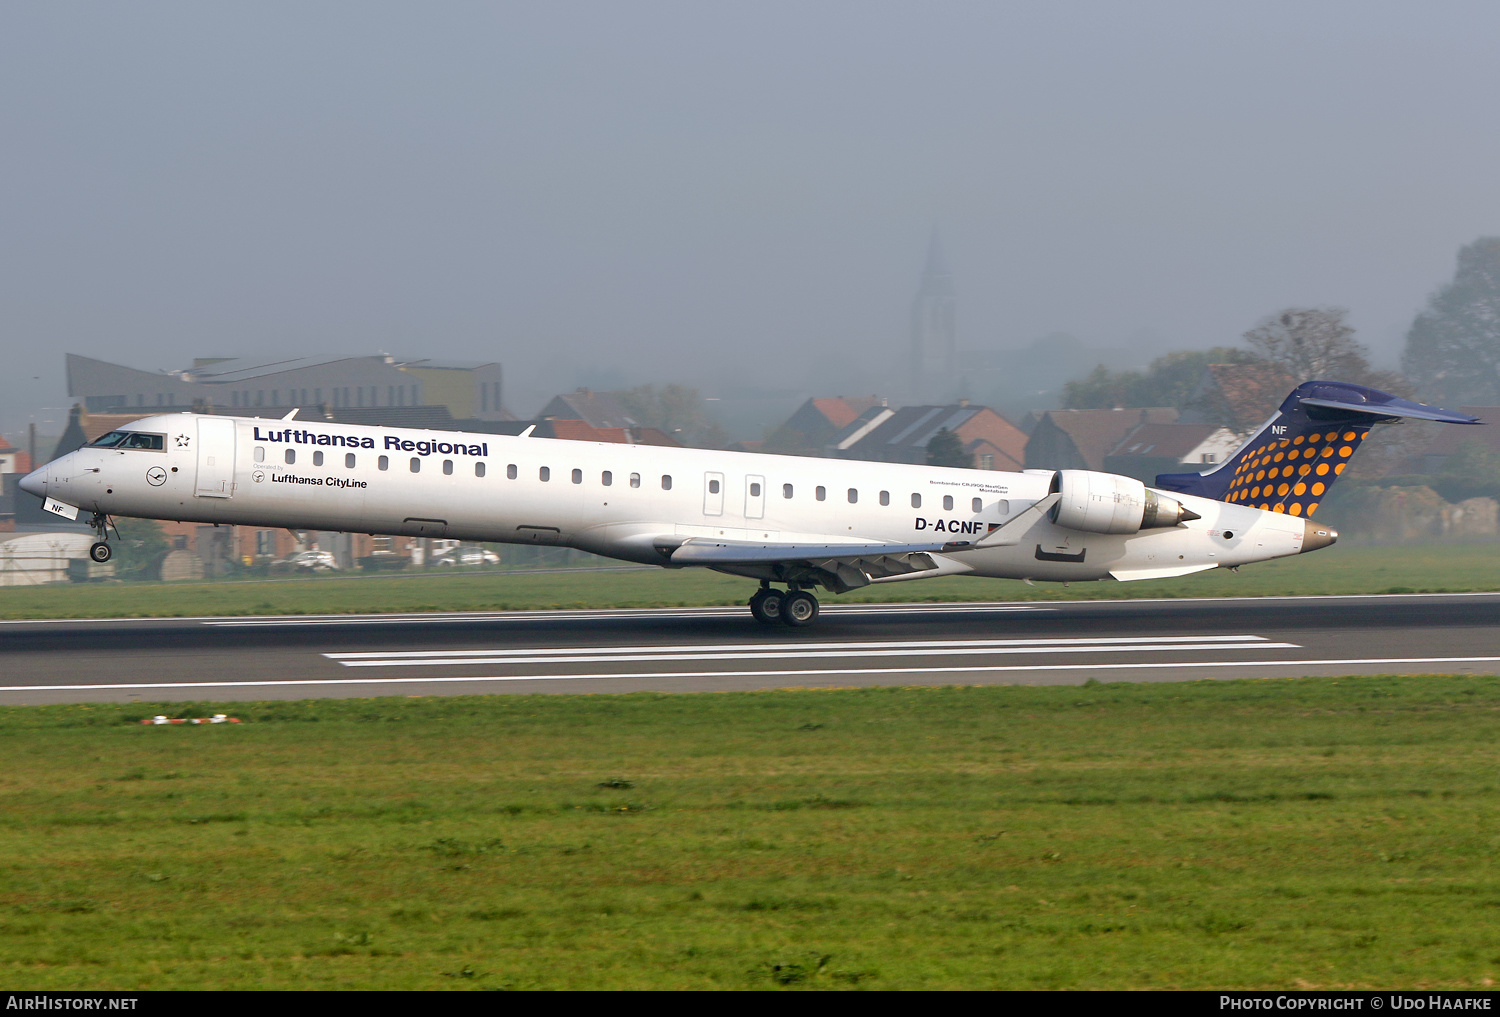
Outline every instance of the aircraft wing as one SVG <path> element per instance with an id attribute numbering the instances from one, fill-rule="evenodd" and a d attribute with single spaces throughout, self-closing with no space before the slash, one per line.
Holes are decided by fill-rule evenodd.
<path id="1" fill-rule="evenodd" d="M 721 540 L 697 537 L 688 539 L 674 548 L 658 545 L 658 550 L 669 558 L 673 566 L 702 566 L 740 575 L 776 581 L 821 584 L 838 593 L 880 582 L 968 571 L 968 567 L 956 564 L 951 558 L 934 555 L 973 547 L 967 542 L 909 544 L 812 542 L 790 543 Z"/>
<path id="2" fill-rule="evenodd" d="M 750 542 L 713 540 L 707 538 L 690 538 L 670 553 L 672 564 L 713 566 L 717 565 L 836 560 L 940 552 L 945 549 L 956 550 L 967 547 L 969 543 L 880 544 Z"/>

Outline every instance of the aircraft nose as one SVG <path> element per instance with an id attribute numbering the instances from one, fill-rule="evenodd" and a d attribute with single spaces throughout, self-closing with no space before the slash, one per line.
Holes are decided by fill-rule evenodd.
<path id="1" fill-rule="evenodd" d="M 21 490 L 38 497 L 45 497 L 47 488 L 46 477 L 46 466 L 28 474 L 19 481 L 19 486 Z"/>

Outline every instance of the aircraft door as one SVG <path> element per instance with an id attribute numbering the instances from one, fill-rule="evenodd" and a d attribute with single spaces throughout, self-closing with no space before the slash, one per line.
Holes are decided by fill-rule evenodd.
<path id="1" fill-rule="evenodd" d="M 236 425 L 233 420 L 201 416 L 198 421 L 197 444 L 197 473 L 195 493 L 199 498 L 231 498 L 234 487 Z"/>
<path id="2" fill-rule="evenodd" d="M 704 487 L 704 514 L 708 516 L 719 516 L 723 515 L 724 499 L 724 474 L 715 472 L 709 472 L 705 474 Z"/>
<path id="3" fill-rule="evenodd" d="M 746 481 L 745 518 L 750 519 L 758 519 L 763 518 L 765 509 L 765 482 L 763 476 L 748 475 Z"/>

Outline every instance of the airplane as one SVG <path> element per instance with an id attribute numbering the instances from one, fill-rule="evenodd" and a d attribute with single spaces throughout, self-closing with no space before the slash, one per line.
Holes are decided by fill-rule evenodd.
<path id="1" fill-rule="evenodd" d="M 1202 473 L 1162 474 L 1152 488 L 1133 478 L 1085 470 L 1026 470 L 1022 473 L 637 445 L 506 436 L 307 421 L 220 416 L 185 412 L 144 417 L 28 474 L 19 486 L 70 520 L 87 510 L 98 537 L 90 557 L 109 561 L 108 527 L 111 516 L 565 546 L 621 560 L 673 568 L 702 567 L 759 581 L 748 607 L 757 621 L 803 627 L 817 620 L 817 588 L 837 594 L 869 585 L 955 575 L 1055 582 L 1162 579 L 1304 553 L 1334 544 L 1339 534 L 1311 518 L 1373 424 L 1409 419 L 1478 425 L 1478 419 L 1349 383 L 1311 380 L 1298 386 L 1233 455 Z"/>

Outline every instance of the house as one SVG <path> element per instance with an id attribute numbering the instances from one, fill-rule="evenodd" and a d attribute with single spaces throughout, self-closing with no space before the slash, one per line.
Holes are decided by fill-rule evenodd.
<path id="1" fill-rule="evenodd" d="M 1077 409 L 1048 410 L 1040 414 L 1025 446 L 1024 465 L 1027 469 L 1076 469 L 1104 471 L 1104 458 L 1115 450 L 1130 431 L 1141 424 L 1171 424 L 1178 420 L 1178 411 L 1170 406 L 1153 408 Z"/>
<path id="2" fill-rule="evenodd" d="M 1227 459 L 1241 445 L 1242 437 L 1228 428 L 1206 423 L 1142 423 L 1135 426 L 1103 460 L 1104 472 L 1132 477 L 1152 486 L 1158 474 L 1201 470 Z"/>
<path id="3" fill-rule="evenodd" d="M 976 468 L 1003 471 L 1015 471 L 1022 468 L 1027 438 L 1021 430 L 990 408 L 960 404 L 915 406 L 896 409 L 881 405 L 869 407 L 826 444 L 824 454 L 839 458 L 887 462 L 921 464 L 926 462 L 927 444 L 939 431 L 945 429 L 957 435 L 967 453 L 973 454 Z"/>
<path id="4" fill-rule="evenodd" d="M 1438 427 L 1430 439 L 1420 444 L 1414 452 L 1390 472 L 1398 474 L 1434 475 L 1443 472 L 1449 458 L 1465 444 L 1475 443 L 1493 455 L 1500 455 L 1500 427 L 1493 426 L 1500 423 L 1500 406 L 1462 406 L 1458 411 L 1478 418 L 1491 426 Z"/>
<path id="5" fill-rule="evenodd" d="M 873 408 L 884 408 L 885 400 L 875 396 L 864 398 L 836 397 L 811 397 L 768 437 L 757 450 L 788 454 L 821 455 L 825 446 L 859 417 Z"/>
<path id="6" fill-rule="evenodd" d="M 29 454 L 10 445 L 6 439 L 0 436 L 0 475 L 7 474 L 25 474 L 31 472 L 32 467 Z"/>
<path id="7" fill-rule="evenodd" d="M 572 393 L 557 395 L 538 412 L 537 417 L 541 419 L 554 418 L 559 419 L 580 420 L 595 428 L 627 428 L 639 426 L 639 422 L 632 417 L 614 394 L 597 392 L 581 387 Z"/>

